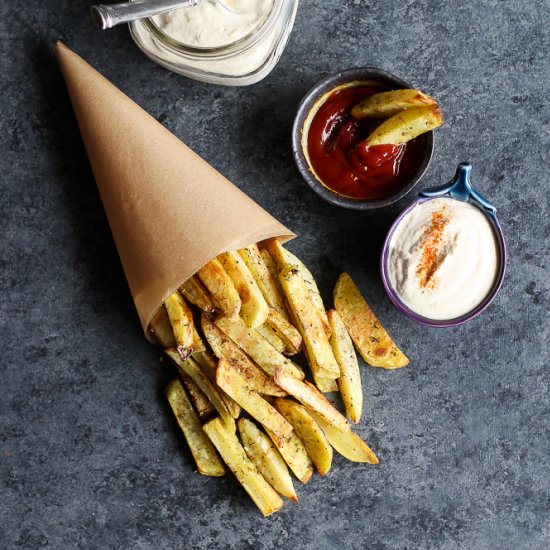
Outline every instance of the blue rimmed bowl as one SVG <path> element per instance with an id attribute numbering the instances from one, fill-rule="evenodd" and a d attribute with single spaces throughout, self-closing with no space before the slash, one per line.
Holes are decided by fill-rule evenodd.
<path id="1" fill-rule="evenodd" d="M 472 187 L 470 180 L 471 164 L 467 163 L 460 163 L 454 177 L 448 184 L 422 191 L 417 199 L 412 202 L 398 217 L 391 226 L 383 245 L 380 263 L 381 277 L 386 291 L 391 301 L 401 312 L 414 321 L 427 326 L 441 328 L 458 326 L 479 316 L 493 301 L 502 286 L 505 274 L 507 261 L 507 250 L 503 232 L 500 224 L 497 219 L 495 206 L 486 199 Z M 499 263 L 494 283 L 490 291 L 483 301 L 472 310 L 457 318 L 446 320 L 435 320 L 419 315 L 408 307 L 401 299 L 391 283 L 388 264 L 390 249 L 390 244 L 397 229 L 406 216 L 417 206 L 426 202 L 445 197 L 467 202 L 478 208 L 485 215 L 493 230 L 498 251 Z"/>

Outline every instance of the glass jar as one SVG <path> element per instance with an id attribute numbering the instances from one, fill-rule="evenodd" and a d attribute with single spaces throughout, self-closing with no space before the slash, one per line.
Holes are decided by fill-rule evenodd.
<path id="1" fill-rule="evenodd" d="M 179 42 L 162 31 L 150 17 L 130 23 L 130 32 L 135 42 L 146 55 L 159 64 L 175 72 L 194 79 L 215 84 L 238 86 L 254 84 L 267 76 L 279 59 L 286 45 L 295 20 L 299 0 L 274 0 L 270 13 L 262 25 L 252 33 L 230 44 L 213 48 L 192 47 Z"/>

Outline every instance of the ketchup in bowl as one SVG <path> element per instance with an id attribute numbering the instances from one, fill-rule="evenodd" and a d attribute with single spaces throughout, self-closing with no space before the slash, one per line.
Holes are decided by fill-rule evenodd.
<path id="1" fill-rule="evenodd" d="M 351 115 L 352 108 L 367 96 L 380 92 L 380 88 L 362 84 L 339 87 L 322 98 L 322 103 L 311 118 L 306 138 L 308 162 L 315 176 L 324 185 L 333 191 L 346 197 L 361 200 L 383 198 L 406 184 L 422 156 L 423 147 L 420 137 L 401 145 L 385 145 L 367 146 L 364 141 L 383 120 L 356 120 Z"/>

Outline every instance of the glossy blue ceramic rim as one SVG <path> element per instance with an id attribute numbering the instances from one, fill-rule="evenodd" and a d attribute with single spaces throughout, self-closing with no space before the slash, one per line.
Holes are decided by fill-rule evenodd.
<path id="1" fill-rule="evenodd" d="M 458 166 L 456 177 L 448 184 L 431 190 L 426 190 L 399 215 L 390 228 L 383 245 L 380 263 L 380 268 L 383 285 L 391 301 L 401 312 L 414 321 L 423 325 L 439 328 L 455 327 L 474 319 L 486 310 L 495 298 L 502 286 L 507 266 L 507 250 L 503 231 L 496 215 L 496 208 L 472 188 L 469 183 L 469 176 L 471 169 L 471 164 L 463 163 Z M 465 200 L 482 211 L 489 221 L 495 234 L 499 255 L 499 268 L 492 289 L 485 299 L 473 310 L 457 318 L 448 320 L 433 320 L 417 314 L 404 304 L 391 284 L 388 271 L 389 245 L 397 228 L 407 214 L 419 205 L 440 197 L 448 197 L 457 200 Z M 460 199 L 455 192 L 458 187 L 461 192 L 465 188 L 474 192 L 465 197 L 463 194 Z"/>

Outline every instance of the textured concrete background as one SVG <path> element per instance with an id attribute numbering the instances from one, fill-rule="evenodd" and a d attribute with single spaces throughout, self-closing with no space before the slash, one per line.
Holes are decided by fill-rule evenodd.
<path id="1" fill-rule="evenodd" d="M 304 0 L 286 52 L 269 78 L 251 88 L 231 89 L 194 82 L 157 67 L 138 51 L 124 28 L 100 33 L 87 20 L 88 1 L 31 1 L 0 3 L 1 68 L 1 245 L 0 474 L 0 548 L 136 549 L 205 548 L 540 549 L 550 548 L 550 408 L 548 358 L 548 195 L 549 65 L 548 2 L 411 0 L 334 2 Z M 381 459 L 379 467 L 355 465 L 337 457 L 329 476 L 299 487 L 300 505 L 289 504 L 277 515 L 264 521 L 233 478 L 207 479 L 194 473 L 191 458 L 161 393 L 169 375 L 142 335 L 52 49 L 55 39 L 63 40 L 301 237 L 290 246 L 310 264 L 328 301 L 339 271 L 349 270 L 392 335 L 412 359 L 410 366 L 395 373 L 363 367 L 366 419 L 359 428 Z M 383 291 L 376 267 L 381 241 L 394 216 L 407 203 L 376 213 L 347 212 L 322 203 L 302 182 L 291 159 L 289 133 L 299 99 L 322 76 L 344 68 L 372 65 L 390 70 L 441 100 L 447 124 L 437 132 L 436 152 L 425 185 L 447 182 L 459 161 L 472 161 L 474 184 L 497 204 L 510 249 L 509 271 L 501 294 L 484 316 L 455 330 L 431 330 L 411 323 L 393 308 Z"/>

